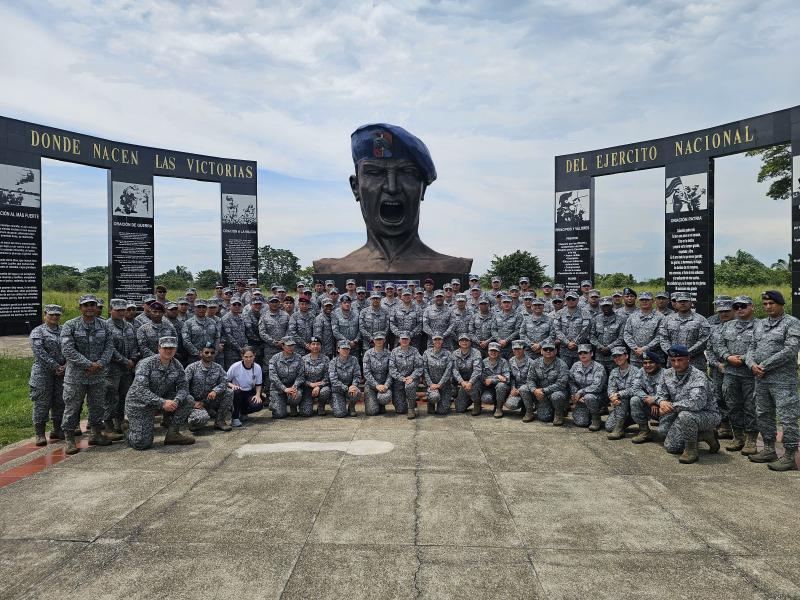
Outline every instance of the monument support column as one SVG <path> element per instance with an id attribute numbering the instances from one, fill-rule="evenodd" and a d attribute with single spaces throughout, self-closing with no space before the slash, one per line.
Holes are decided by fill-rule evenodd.
<path id="1" fill-rule="evenodd" d="M 8 151 L 9 133 L 4 122 L 0 121 L 0 335 L 26 334 L 41 323 L 42 307 L 41 277 L 42 255 L 41 201 L 41 156 L 30 153 Z"/>
<path id="2" fill-rule="evenodd" d="M 666 164 L 665 169 L 665 269 L 666 291 L 670 293 L 680 291 L 689 293 L 698 312 L 706 316 L 713 314 L 714 286 L 713 282 L 714 272 L 714 188 L 713 159 L 704 158 L 697 160 Z"/>
<path id="3" fill-rule="evenodd" d="M 790 147 L 792 158 L 792 165 L 790 170 L 792 186 L 791 221 L 792 232 L 791 263 L 792 307 L 792 315 L 800 318 L 800 109 L 796 108 L 791 110 L 791 140 Z"/>
<path id="4" fill-rule="evenodd" d="M 594 178 L 587 176 L 556 180 L 554 211 L 555 234 L 554 263 L 555 282 L 564 284 L 567 289 L 578 290 L 582 279 L 594 280 Z"/>
<path id="5" fill-rule="evenodd" d="M 152 294 L 154 287 L 154 212 L 153 175 L 147 171 L 112 169 L 108 170 L 108 219 L 109 293 L 112 298 L 120 298 L 140 303 L 143 295 Z"/>
<path id="6" fill-rule="evenodd" d="M 234 285 L 237 280 L 258 277 L 258 225 L 256 184 L 255 177 L 252 183 L 221 182 L 221 275 L 223 285 Z"/>

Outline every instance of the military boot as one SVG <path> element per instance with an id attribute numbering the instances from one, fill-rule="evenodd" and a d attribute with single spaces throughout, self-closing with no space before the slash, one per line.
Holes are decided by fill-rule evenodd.
<path id="1" fill-rule="evenodd" d="M 215 419 L 214 428 L 221 431 L 228 432 L 232 430 L 232 427 L 227 423 L 226 419 L 230 414 L 226 411 L 224 412 L 220 410 L 217 414 Z"/>
<path id="2" fill-rule="evenodd" d="M 473 416 L 477 416 L 481 414 L 482 410 L 482 403 L 480 399 L 477 400 L 473 402 L 472 413 Z"/>
<path id="3" fill-rule="evenodd" d="M 65 448 L 65 454 L 69 455 L 73 455 L 79 452 L 79 450 L 76 445 L 75 440 L 74 432 L 65 432 L 66 447 Z"/>
<path id="4" fill-rule="evenodd" d="M 640 444 L 645 443 L 651 440 L 651 431 L 648 421 L 643 424 L 639 424 L 639 431 L 635 437 L 631 441 L 635 444 Z"/>
<path id="5" fill-rule="evenodd" d="M 600 414 L 596 414 L 591 416 L 591 422 L 588 428 L 589 431 L 594 432 L 599 431 L 602 427 L 602 422 Z"/>
<path id="6" fill-rule="evenodd" d="M 774 442 L 766 442 L 765 440 L 763 449 L 761 451 L 747 457 L 751 462 L 760 463 L 770 463 L 778 460 L 778 458 L 775 452 Z"/>
<path id="7" fill-rule="evenodd" d="M 718 439 L 733 439 L 733 432 L 728 418 L 722 420 L 717 430 L 717 435 Z"/>
<path id="8" fill-rule="evenodd" d="M 798 467 L 796 463 L 796 457 L 797 449 L 792 450 L 786 449 L 784 455 L 779 459 L 768 464 L 769 469 L 775 471 L 781 471 L 798 470 Z"/>
<path id="9" fill-rule="evenodd" d="M 711 429 L 700 433 L 698 437 L 699 441 L 703 441 L 707 443 L 709 447 L 709 451 L 712 455 L 716 453 L 720 450 L 720 445 L 717 438 L 717 434 L 716 430 Z"/>
<path id="10" fill-rule="evenodd" d="M 357 416 L 356 407 L 356 403 L 355 399 L 352 399 L 348 401 L 348 415 L 353 417 Z"/>
<path id="11" fill-rule="evenodd" d="M 619 440 L 625 438 L 625 424 L 624 419 L 619 419 L 615 424 L 614 428 L 611 432 L 607 434 L 607 440 Z"/>
<path id="12" fill-rule="evenodd" d="M 161 422 L 160 424 L 162 428 L 167 429 L 169 429 L 172 421 L 172 414 L 168 412 L 164 412 L 162 415 Z"/>
<path id="13" fill-rule="evenodd" d="M 427 402 L 427 414 L 434 414 L 435 412 L 435 404 L 432 400 L 428 399 Z"/>
<path id="14" fill-rule="evenodd" d="M 493 414 L 494 418 L 502 418 L 503 416 L 503 406 L 501 402 L 500 401 L 496 401 L 496 406 Z"/>
<path id="15" fill-rule="evenodd" d="M 679 458 L 679 462 L 683 464 L 691 464 L 698 461 L 698 440 L 693 440 L 691 441 L 687 441 L 683 452 Z"/>
<path id="16" fill-rule="evenodd" d="M 743 429 L 739 428 L 733 428 L 733 437 L 732 441 L 725 446 L 726 451 L 731 452 L 736 452 L 740 451 L 744 448 L 745 444 L 745 434 Z"/>
<path id="17" fill-rule="evenodd" d="M 40 447 L 43 446 L 47 446 L 47 440 L 45 435 L 45 431 L 46 423 L 36 423 L 35 426 L 35 445 Z"/>
<path id="18" fill-rule="evenodd" d="M 535 416 L 535 412 L 532 400 L 524 400 L 524 408 L 525 412 L 522 421 L 526 423 L 534 420 Z"/>
<path id="19" fill-rule="evenodd" d="M 123 430 L 124 425 L 123 420 L 121 417 L 115 417 L 113 420 L 114 429 L 115 433 L 123 434 L 124 432 L 124 428 Z"/>
<path id="20" fill-rule="evenodd" d="M 758 432 L 757 431 L 753 432 L 745 432 L 745 442 L 743 447 L 740 453 L 745 456 L 750 456 L 755 454 L 758 452 L 756 442 L 757 444 Z"/>
<path id="21" fill-rule="evenodd" d="M 114 423 L 113 420 L 106 420 L 104 423 L 104 427 L 103 434 L 109 439 L 113 441 L 119 441 L 124 438 L 123 434 L 115 431 Z"/>
<path id="22" fill-rule="evenodd" d="M 415 405 L 416 403 L 413 406 L 409 407 L 407 415 L 407 419 L 412 420 L 412 419 L 416 419 L 417 415 L 417 410 Z"/>
<path id="23" fill-rule="evenodd" d="M 195 443 L 195 438 L 190 434 L 181 434 L 176 426 L 170 426 L 164 438 L 164 445 L 190 445 Z"/>
<path id="24" fill-rule="evenodd" d="M 103 435 L 101 426 L 91 426 L 91 434 L 88 443 L 93 446 L 107 446 L 112 444 L 111 440 Z"/>
<path id="25" fill-rule="evenodd" d="M 320 401 L 318 402 L 317 411 L 317 415 L 320 416 L 325 416 L 326 413 L 325 408 L 324 402 Z"/>
<path id="26" fill-rule="evenodd" d="M 563 426 L 564 422 L 563 412 L 559 409 L 558 408 L 555 412 L 554 417 L 552 424 L 552 426 L 554 426 L 558 427 Z"/>
<path id="27" fill-rule="evenodd" d="M 64 440 L 65 436 L 64 432 L 60 425 L 54 423 L 53 428 L 50 432 L 49 436 L 50 440 Z"/>

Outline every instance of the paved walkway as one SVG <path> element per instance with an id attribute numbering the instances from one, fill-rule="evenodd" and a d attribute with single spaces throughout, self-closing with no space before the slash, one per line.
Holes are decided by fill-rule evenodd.
<path id="1" fill-rule="evenodd" d="M 522 423 L 516 418 L 424 415 L 415 421 L 392 415 L 368 418 L 257 419 L 241 431 L 203 435 L 192 448 L 158 447 L 138 454 L 121 444 L 102 449 L 91 448 L 0 489 L 0 597 L 50 598 L 63 596 L 133 598 L 483 598 L 799 598 L 800 594 L 797 523 L 800 473 L 776 474 L 737 455 L 701 453 L 701 463 L 684 467 L 654 443 L 635 447 L 629 440 L 614 442 L 583 430 Z M 258 445 L 288 442 L 346 443 L 361 440 L 391 442 L 391 451 L 365 455 L 329 450 L 261 454 Z M 8 461 L 1 469 L 18 467 L 23 457 Z"/>

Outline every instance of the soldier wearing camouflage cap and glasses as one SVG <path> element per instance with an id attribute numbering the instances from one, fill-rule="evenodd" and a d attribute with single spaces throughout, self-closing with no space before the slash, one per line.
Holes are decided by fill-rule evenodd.
<path id="1" fill-rule="evenodd" d="M 29 381 L 30 397 L 33 404 L 33 421 L 37 446 L 46 446 L 45 430 L 48 419 L 52 418 L 53 428 L 50 434 L 50 440 L 64 439 L 62 424 L 64 410 L 63 393 L 63 386 L 66 361 L 62 353 L 60 339 L 62 328 L 59 323 L 62 312 L 61 306 L 50 304 L 44 307 L 44 323 L 34 328 L 29 336 L 34 359 Z"/>
<path id="2" fill-rule="evenodd" d="M 162 424 L 168 426 L 164 441 L 165 445 L 187 445 L 195 443 L 194 437 L 180 433 L 180 428 L 185 425 L 193 406 L 190 397 L 184 369 L 174 357 L 177 347 L 177 338 L 173 336 L 166 336 L 159 339 L 159 353 L 141 360 L 137 368 L 133 383 L 126 397 L 125 410 L 129 423 L 127 434 L 128 445 L 137 450 L 144 450 L 152 446 L 154 438 L 154 416 L 157 409 L 164 412 Z"/>

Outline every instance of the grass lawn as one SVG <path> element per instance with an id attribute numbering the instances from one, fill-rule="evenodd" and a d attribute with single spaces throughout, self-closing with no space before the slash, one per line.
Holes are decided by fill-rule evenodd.
<path id="1" fill-rule="evenodd" d="M 33 359 L 24 359 L 0 357 L 0 447 L 34 435 L 33 427 L 31 418 L 32 404 L 29 398 L 28 380 Z"/>

